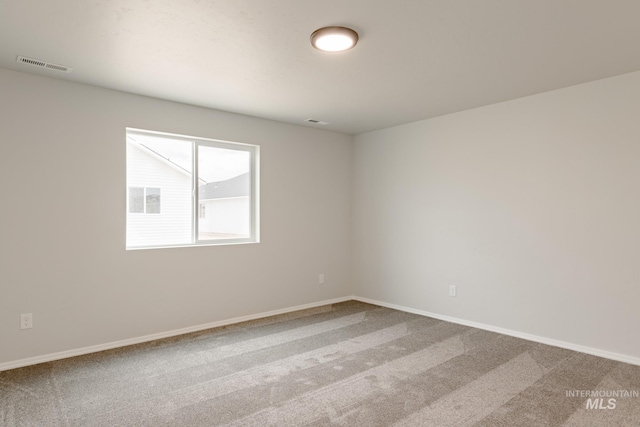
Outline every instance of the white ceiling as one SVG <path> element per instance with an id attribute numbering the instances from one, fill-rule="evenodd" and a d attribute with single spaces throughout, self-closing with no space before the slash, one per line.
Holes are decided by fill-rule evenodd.
<path id="1" fill-rule="evenodd" d="M 80 82 L 144 95 L 297 124 L 310 117 L 330 123 L 322 128 L 355 134 L 454 112 L 629 72 L 640 70 L 640 0 L 631 0 L 251 0 L 0 0 L 0 67 Z M 308 37 L 317 28 L 329 25 L 347 25 L 360 33 L 360 42 L 352 51 L 336 54 L 324 54 L 311 48 Z M 18 54 L 75 68 L 71 74 L 36 68 L 15 62 Z"/>

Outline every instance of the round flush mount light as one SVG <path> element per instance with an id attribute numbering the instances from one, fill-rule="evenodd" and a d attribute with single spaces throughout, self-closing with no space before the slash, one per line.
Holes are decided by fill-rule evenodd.
<path id="1" fill-rule="evenodd" d="M 358 40 L 358 34 L 350 28 L 335 26 L 321 28 L 313 32 L 310 37 L 311 43 L 318 50 L 329 52 L 341 52 L 353 48 L 356 44 Z"/>

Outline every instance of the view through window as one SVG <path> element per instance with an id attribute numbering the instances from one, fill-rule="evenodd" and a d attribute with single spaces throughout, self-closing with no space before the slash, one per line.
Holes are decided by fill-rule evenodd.
<path id="1" fill-rule="evenodd" d="M 230 243 L 258 242 L 257 208 L 257 177 L 258 147 L 254 145 L 235 143 L 131 129 L 127 129 L 127 220 L 126 243 L 128 249 L 138 248 Z"/>

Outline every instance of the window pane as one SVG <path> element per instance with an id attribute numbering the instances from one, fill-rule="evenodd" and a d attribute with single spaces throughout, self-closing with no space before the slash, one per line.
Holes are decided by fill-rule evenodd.
<path id="1" fill-rule="evenodd" d="M 127 249 L 206 244 L 253 243 L 259 242 L 257 172 L 259 157 L 259 146 L 132 129 L 127 129 L 127 170 L 128 202 L 126 238 Z"/>
<path id="2" fill-rule="evenodd" d="M 127 214 L 127 247 L 176 245 L 192 243 L 192 233 L 192 146 L 191 142 L 155 134 L 127 133 L 127 185 L 134 187 L 142 187 L 146 189 L 146 195 L 141 196 L 141 203 L 146 209 L 146 215 Z"/>
<path id="3" fill-rule="evenodd" d="M 144 188 L 138 187 L 129 187 L 129 213 L 144 213 Z"/>
<path id="4" fill-rule="evenodd" d="M 202 213 L 199 217 L 198 228 L 198 240 L 210 240 L 244 238 L 249 238 L 251 234 L 251 178 L 250 174 L 251 162 L 250 152 L 237 150 L 205 146 L 198 146 L 198 181 L 199 185 L 198 194 Z"/>
<path id="5" fill-rule="evenodd" d="M 160 195 L 160 188 L 146 188 L 146 214 L 159 214 L 161 210 L 160 209 L 161 204 Z"/>

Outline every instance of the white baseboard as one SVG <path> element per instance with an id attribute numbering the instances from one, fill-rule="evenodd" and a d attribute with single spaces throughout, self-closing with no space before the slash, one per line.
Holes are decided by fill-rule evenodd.
<path id="1" fill-rule="evenodd" d="M 0 364 L 0 372 L 7 370 L 43 363 L 66 358 L 88 354 L 151 341 L 176 336 L 204 330 L 263 318 L 336 303 L 353 300 L 352 296 L 328 300 L 276 310 L 224 320 L 150 335 L 128 339 L 87 347 L 33 357 Z"/>
<path id="2" fill-rule="evenodd" d="M 92 346 L 23 359 L 0 364 L 0 371 L 8 370 L 81 355 L 103 351 L 199 331 L 263 318 L 331 304 L 354 300 L 411 313 L 429 317 L 449 322 L 498 333 L 544 344 L 580 352 L 604 358 L 640 366 L 640 358 L 611 352 L 520 332 L 498 327 L 429 312 L 412 308 L 356 296 L 348 296 L 334 299 L 245 316 L 149 335 Z"/>
<path id="3" fill-rule="evenodd" d="M 411 313 L 425 316 L 453 323 L 498 333 L 539 343 L 584 353 L 604 358 L 640 366 L 640 358 L 579 345 L 571 343 L 511 330 L 494 326 L 456 318 L 420 310 L 398 305 L 361 297 L 353 296 L 354 300 Z"/>

